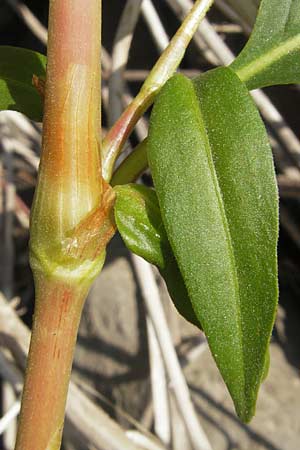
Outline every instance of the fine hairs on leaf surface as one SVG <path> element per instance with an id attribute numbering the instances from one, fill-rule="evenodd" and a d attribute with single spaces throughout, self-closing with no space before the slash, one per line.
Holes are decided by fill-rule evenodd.
<path id="1" fill-rule="evenodd" d="M 221 68 L 210 72 L 192 82 L 180 75 L 174 76 L 165 86 L 155 104 L 151 117 L 148 146 L 148 157 L 166 231 L 188 291 L 193 307 L 206 335 L 213 355 L 231 394 L 239 417 L 247 423 L 254 414 L 257 394 L 264 370 L 266 353 L 274 320 L 277 297 L 276 247 L 278 232 L 278 198 L 272 156 L 264 126 L 246 88 L 231 69 Z"/>
<path id="2" fill-rule="evenodd" d="M 270 85 L 296 83 L 300 83 L 300 0 L 262 0 L 260 6 L 254 29 L 245 47 L 233 63 L 231 67 L 246 84 L 250 90 Z"/>

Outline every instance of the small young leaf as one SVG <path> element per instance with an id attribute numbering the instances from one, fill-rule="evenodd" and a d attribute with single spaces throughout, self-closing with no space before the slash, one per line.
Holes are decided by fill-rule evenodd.
<path id="1" fill-rule="evenodd" d="M 278 203 L 276 183 L 271 151 L 264 126 L 245 86 L 230 68 L 222 68 L 207 73 L 193 83 L 181 75 L 176 75 L 165 85 L 154 106 L 151 117 L 148 147 L 148 157 L 166 231 L 185 283 L 195 312 L 201 323 L 216 362 L 232 396 L 238 414 L 243 421 L 249 421 L 254 413 L 257 394 L 265 366 L 265 357 L 273 324 L 277 298 L 277 278 L 276 249 L 278 230 Z"/>
<path id="2" fill-rule="evenodd" d="M 156 194 L 154 190 L 141 185 L 130 184 L 119 186 L 115 188 L 117 195 L 115 206 L 115 218 L 118 229 L 128 249 L 134 253 L 142 257 L 149 262 L 157 266 L 166 282 L 170 295 L 179 313 L 187 320 L 200 328 L 202 328 L 194 312 L 185 286 L 180 272 L 171 248 L 163 225 Z"/>
<path id="3" fill-rule="evenodd" d="M 245 82 L 247 86 L 250 90 L 270 85 L 296 83 L 300 83 L 300 0 L 262 0 L 260 6 L 254 29 L 248 42 L 240 54 L 236 59 L 231 66 L 241 80 Z"/>
<path id="4" fill-rule="evenodd" d="M 26 114 L 31 120 L 42 121 L 43 103 L 42 99 L 37 90 L 32 83 L 33 74 L 39 77 L 45 77 L 46 69 L 46 57 L 36 52 L 27 49 L 5 46 L 0 46 L 0 110 L 15 110 Z"/>

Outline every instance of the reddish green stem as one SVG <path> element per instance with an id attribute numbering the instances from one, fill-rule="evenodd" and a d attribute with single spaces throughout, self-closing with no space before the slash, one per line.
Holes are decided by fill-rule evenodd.
<path id="1" fill-rule="evenodd" d="M 158 92 L 175 71 L 180 63 L 187 47 L 201 21 L 205 16 L 214 0 L 196 0 L 195 4 L 172 39 L 169 45 L 154 66 L 136 98 L 132 102 L 124 112 L 106 136 L 102 148 L 102 173 L 105 180 L 109 182 L 112 175 L 114 164 L 123 147 L 126 140 L 139 119 L 152 103 Z"/>
<path id="2" fill-rule="evenodd" d="M 99 151 L 101 14 L 101 0 L 50 0 L 48 57 L 47 74 L 46 80 L 42 154 L 37 188 L 31 214 L 30 237 L 30 262 L 34 274 L 36 290 L 36 303 L 33 329 L 17 439 L 16 450 L 59 450 L 63 425 L 66 399 L 78 326 L 84 300 L 95 276 L 101 271 L 107 242 L 114 232 L 114 224 L 111 212 L 114 200 L 114 192 L 101 178 L 101 160 Z"/>
<path id="3" fill-rule="evenodd" d="M 42 278 L 36 282 L 36 305 L 25 384 L 22 401 L 23 405 L 19 425 L 16 450 L 59 450 L 63 427 L 66 399 L 78 327 L 83 303 L 87 293 L 87 288 L 78 288 L 73 285 L 50 279 Z"/>

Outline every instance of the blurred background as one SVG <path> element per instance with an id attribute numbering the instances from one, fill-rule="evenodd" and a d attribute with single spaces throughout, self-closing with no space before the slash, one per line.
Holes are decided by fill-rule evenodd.
<path id="1" fill-rule="evenodd" d="M 142 291 L 147 289 L 138 275 L 136 265 L 117 234 L 110 244 L 106 263 L 87 300 L 80 327 L 73 369 L 71 400 L 68 409 L 63 446 L 65 450 L 94 449 L 104 450 L 129 448 L 154 449 L 193 450 L 183 420 L 185 405 L 176 405 L 172 377 L 165 370 Z M 261 387 L 256 416 L 248 427 L 240 423 L 236 416 L 229 396 L 209 353 L 204 336 L 194 327 L 180 317 L 170 302 L 164 283 L 155 271 L 152 276 L 159 289 L 160 299 L 172 341 L 200 423 L 213 450 L 298 450 L 300 446 L 300 326 L 300 274 L 300 85 L 268 88 L 258 94 L 256 100 L 270 136 L 277 172 L 280 195 L 279 279 L 280 287 L 280 302 L 271 345 L 271 363 L 269 376 Z M 24 366 L 28 330 L 31 326 L 34 303 L 34 287 L 28 261 L 29 213 L 36 181 L 39 158 L 42 126 L 15 112 L 0 112 L 0 373 L 1 383 L 0 406 L 0 449 L 7 450 L 13 449 Z M 132 11 L 120 20 L 126 4 L 125 0 L 103 0 L 103 127 L 105 131 L 139 89 L 151 68 L 180 24 L 191 0 L 148 0 L 131 2 Z M 242 49 L 253 25 L 259 0 L 217 0 L 189 47 L 179 69 L 190 77 L 218 65 L 226 64 Z M 24 47 L 46 53 L 48 0 L 0 0 L 0 44 Z M 124 35 L 132 35 L 127 64 L 116 77 L 111 75 L 117 56 L 114 50 Z M 126 153 L 147 135 L 147 114 L 139 123 L 128 145 Z M 101 430 L 103 426 L 115 434 L 118 444 L 108 441 Z M 139 181 L 151 186 L 151 176 L 147 171 Z M 123 46 L 125 57 L 128 50 Z"/>

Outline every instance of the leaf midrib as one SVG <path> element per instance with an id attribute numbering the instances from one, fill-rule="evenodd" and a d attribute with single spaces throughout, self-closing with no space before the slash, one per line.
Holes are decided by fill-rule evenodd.
<path id="1" fill-rule="evenodd" d="M 210 171 L 217 200 L 221 214 L 222 223 L 224 230 L 226 238 L 226 242 L 228 247 L 228 252 L 232 269 L 236 296 L 235 297 L 237 316 L 237 326 L 241 344 L 240 348 L 242 357 L 243 372 L 243 379 L 244 389 L 246 388 L 245 375 L 244 343 L 244 339 L 240 309 L 241 305 L 240 298 L 240 288 L 239 283 L 238 274 L 235 262 L 235 256 L 234 249 L 230 233 L 230 229 L 223 200 L 221 193 L 218 176 L 214 165 L 213 160 L 209 138 L 206 130 L 205 123 L 197 100 L 197 107 L 199 112 L 198 117 L 199 124 L 201 128 L 201 119 L 204 125 L 206 141 L 205 144 L 205 149 L 208 163 Z"/>
<path id="2" fill-rule="evenodd" d="M 285 40 L 281 42 L 282 43 L 271 50 L 271 51 L 264 53 L 257 58 L 236 71 L 236 73 L 243 82 L 246 82 L 250 79 L 256 76 L 261 72 L 269 67 L 276 62 L 289 53 L 300 48 L 300 33 L 290 38 Z"/>

